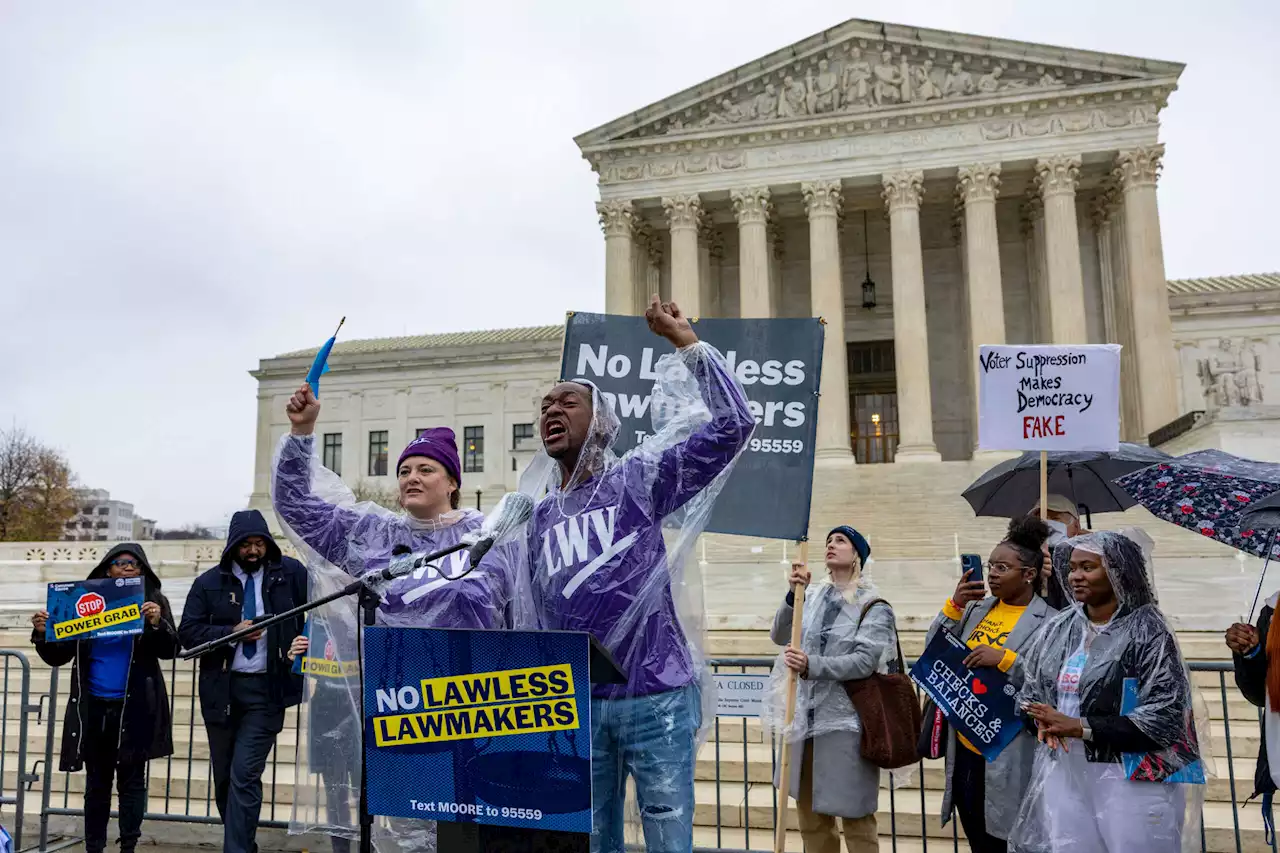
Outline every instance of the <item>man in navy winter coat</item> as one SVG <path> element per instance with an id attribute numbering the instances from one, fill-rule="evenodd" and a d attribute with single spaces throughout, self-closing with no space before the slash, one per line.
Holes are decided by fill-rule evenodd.
<path id="1" fill-rule="evenodd" d="M 263 796 L 261 778 L 270 751 L 284 724 L 285 709 L 301 702 L 303 684 L 301 676 L 294 675 L 287 654 L 293 639 L 304 631 L 302 616 L 254 634 L 200 658 L 199 689 L 201 707 L 210 746 L 217 805 L 224 824 L 224 853 L 253 853 Z M 255 618 L 282 613 L 306 602 L 308 581 L 306 569 L 299 561 L 283 556 L 260 511 L 238 511 L 232 518 L 227 544 L 219 564 L 198 577 L 189 592 L 179 630 L 183 647 L 191 648 L 250 626 Z"/>

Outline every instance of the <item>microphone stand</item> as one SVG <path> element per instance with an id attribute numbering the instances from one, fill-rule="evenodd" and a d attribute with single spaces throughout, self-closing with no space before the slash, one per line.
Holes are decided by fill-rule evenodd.
<path id="1" fill-rule="evenodd" d="M 370 573 L 354 580 L 340 590 L 282 613 L 256 619 L 252 626 L 208 642 L 189 650 L 182 651 L 179 655 L 179 659 L 186 660 L 200 657 L 219 648 L 236 643 L 251 635 L 282 622 L 287 621 L 343 597 L 359 594 L 363 590 L 368 590 L 368 580 L 393 580 L 399 575 L 388 575 L 383 572 Z M 442 557 L 469 547 L 474 543 L 460 542 L 453 546 L 430 554 L 419 561 L 424 565 Z"/>
<path id="2" fill-rule="evenodd" d="M 367 580 L 391 580 L 398 576 L 386 574 L 386 570 L 368 574 L 354 580 L 338 591 L 301 605 L 283 613 L 261 618 L 249 627 L 180 653 L 179 658 L 185 660 L 197 658 L 217 649 L 240 641 L 249 635 L 258 633 L 269 627 L 295 618 L 340 598 L 358 594 L 363 626 L 374 626 L 379 599 L 368 584 Z M 365 743 L 366 737 L 363 708 L 365 682 L 363 664 L 363 628 L 357 632 L 357 650 L 361 711 L 360 742 L 360 764 L 361 774 L 359 786 L 360 830 L 359 844 L 361 853 L 372 853 L 372 839 L 373 817 L 368 810 Z M 424 565 L 447 555 L 470 547 L 473 543 L 464 541 L 428 555 L 417 562 Z"/>

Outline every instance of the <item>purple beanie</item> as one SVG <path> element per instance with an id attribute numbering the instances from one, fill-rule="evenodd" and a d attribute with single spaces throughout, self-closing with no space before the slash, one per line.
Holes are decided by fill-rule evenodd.
<path id="1" fill-rule="evenodd" d="M 423 456 L 434 460 L 443 465 L 446 472 L 461 486 L 460 463 L 455 434 L 452 429 L 446 427 L 426 428 L 418 437 L 408 444 L 401 454 L 397 463 L 397 471 L 406 458 L 417 456 Z"/>

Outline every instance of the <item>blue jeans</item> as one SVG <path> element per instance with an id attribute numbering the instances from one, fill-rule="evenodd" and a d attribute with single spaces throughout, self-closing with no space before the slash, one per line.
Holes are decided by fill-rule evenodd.
<path id="1" fill-rule="evenodd" d="M 591 853 L 622 853 L 625 847 L 624 808 L 627 775 L 634 778 L 647 853 L 691 853 L 694 807 L 694 772 L 697 732 L 701 722 L 701 696 L 696 683 L 676 690 L 640 697 L 591 701 L 593 820 Z"/>

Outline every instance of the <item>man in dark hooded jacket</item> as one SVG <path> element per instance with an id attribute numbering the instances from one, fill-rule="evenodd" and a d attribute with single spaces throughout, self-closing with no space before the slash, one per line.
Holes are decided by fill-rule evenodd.
<path id="1" fill-rule="evenodd" d="M 106 849 L 113 775 L 119 792 L 120 851 L 130 853 L 136 848 L 147 803 L 147 761 L 173 754 L 171 719 L 161 660 L 173 660 L 180 646 L 168 600 L 160 592 L 161 582 L 150 567 L 143 549 L 133 542 L 115 546 L 89 574 L 88 579 L 144 577 L 143 632 L 139 635 L 46 643 L 47 610 L 34 613 L 32 641 L 39 656 L 52 667 L 72 663 L 70 693 L 64 718 L 60 770 L 68 773 L 86 769 L 85 804 L 85 848 L 88 853 L 101 853 Z"/>
<path id="2" fill-rule="evenodd" d="M 200 660 L 199 687 L 201 708 L 209 741 L 218 809 L 224 824 L 224 853 L 253 853 L 257 848 L 255 839 L 263 797 L 261 779 L 269 753 L 284 724 L 285 709 L 302 700 L 302 676 L 294 675 L 287 654 L 292 640 L 303 632 L 301 616 L 204 655 Z M 227 544 L 219 564 L 197 578 L 188 595 L 179 632 L 184 647 L 191 648 L 250 626 L 253 619 L 285 612 L 307 601 L 307 574 L 304 565 L 281 554 L 260 511 L 238 511 L 232 518 Z"/>

